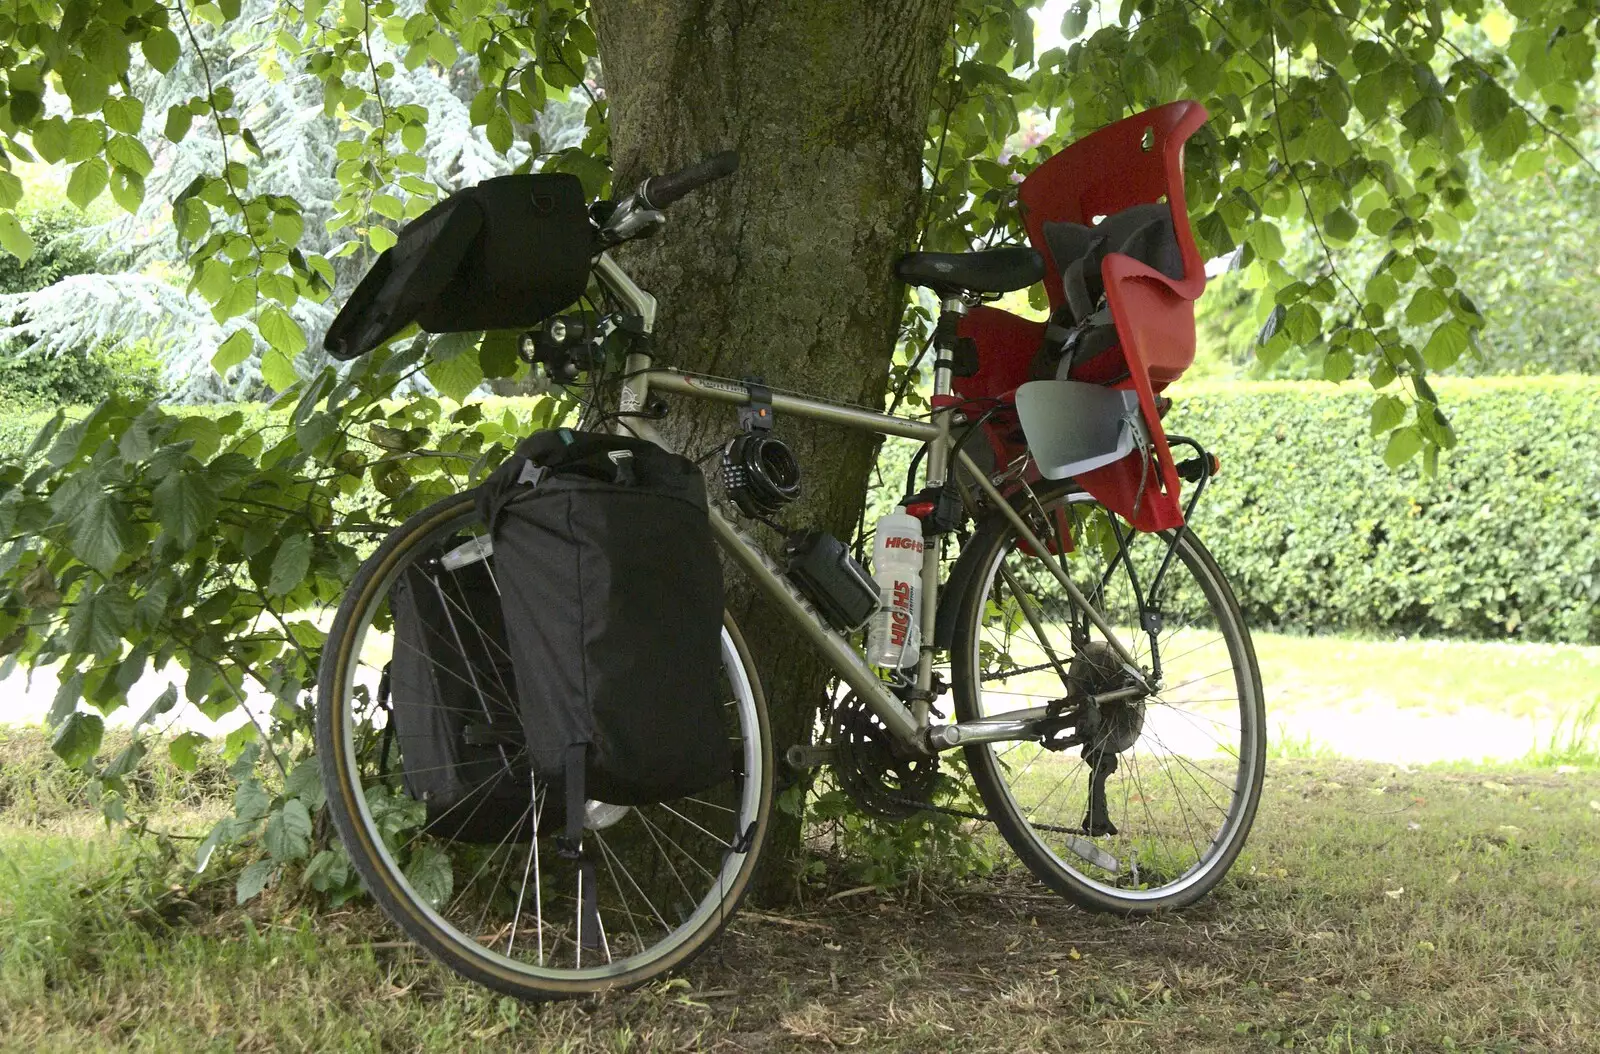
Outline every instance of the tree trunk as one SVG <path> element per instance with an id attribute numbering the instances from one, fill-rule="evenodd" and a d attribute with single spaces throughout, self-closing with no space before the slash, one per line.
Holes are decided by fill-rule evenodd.
<path id="1" fill-rule="evenodd" d="M 891 262 L 915 241 L 921 192 L 922 149 L 935 81 L 952 16 L 952 0 L 821 0 L 781 3 L 740 0 L 593 0 L 618 189 L 729 147 L 740 153 L 738 174 L 673 206 L 667 227 L 654 240 L 624 248 L 618 261 L 660 301 L 657 362 L 735 378 L 758 376 L 771 386 L 874 407 L 882 406 L 902 303 Z M 750 642 L 770 704 L 781 784 L 788 782 L 780 759 L 787 744 L 808 742 L 828 673 L 771 604 L 730 580 L 730 606 Z M 860 513 L 877 437 L 781 418 L 775 432 L 796 451 L 804 476 L 803 498 L 781 517 L 787 527 L 818 527 L 848 541 Z M 731 409 L 678 399 L 661 428 L 681 450 L 697 456 L 737 431 Z M 793 894 L 800 831 L 793 817 L 777 814 L 761 894 L 770 901 Z"/>

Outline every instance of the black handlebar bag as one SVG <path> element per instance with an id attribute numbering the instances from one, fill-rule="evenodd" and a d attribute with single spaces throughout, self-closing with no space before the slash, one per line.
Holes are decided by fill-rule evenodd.
<path id="1" fill-rule="evenodd" d="M 722 584 L 720 564 L 709 524 L 704 478 L 693 462 L 642 440 L 558 428 L 529 436 L 479 491 L 480 508 L 492 534 L 505 628 L 513 660 L 521 715 L 534 773 L 553 790 L 616 804 L 643 805 L 695 794 L 728 779 L 738 757 L 729 749 L 721 675 Z"/>
<path id="2" fill-rule="evenodd" d="M 494 580 L 485 562 L 479 561 L 450 572 L 430 562 L 408 568 L 397 580 L 389 596 L 394 625 L 394 651 L 379 685 L 378 704 L 390 712 L 380 763 L 387 770 L 398 746 L 403 788 L 410 797 L 425 804 L 426 828 L 432 835 L 470 842 L 499 842 L 520 825 L 528 830 L 532 790 L 510 654 Z"/>
<path id="3" fill-rule="evenodd" d="M 330 326 L 323 345 L 332 357 L 346 361 L 368 352 L 414 322 L 433 334 L 529 327 L 578 300 L 585 290 L 596 245 L 580 180 L 570 174 L 540 173 L 495 177 L 451 195 L 400 230 L 396 244 L 381 254 Z"/>

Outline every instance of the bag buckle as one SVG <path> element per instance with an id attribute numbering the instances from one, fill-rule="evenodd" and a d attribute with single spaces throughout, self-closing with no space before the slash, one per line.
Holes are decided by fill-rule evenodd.
<path id="1" fill-rule="evenodd" d="M 632 450 L 622 449 L 609 451 L 607 457 L 614 467 L 614 483 L 630 486 L 636 484 L 636 477 L 634 469 L 634 456 Z"/>

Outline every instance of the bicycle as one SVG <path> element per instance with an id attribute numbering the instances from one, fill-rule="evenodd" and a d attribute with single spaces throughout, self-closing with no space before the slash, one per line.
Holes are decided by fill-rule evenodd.
<path id="1" fill-rule="evenodd" d="M 649 415 L 660 397 L 702 399 L 924 443 L 927 492 L 959 494 L 975 525 L 943 583 L 947 532 L 930 534 L 920 573 L 923 647 L 912 675 L 888 681 L 836 630 L 719 502 L 710 520 L 722 552 L 790 618 L 839 678 L 830 743 L 787 752 L 796 765 L 834 764 L 858 793 L 890 815 L 932 806 L 927 790 L 940 753 L 960 749 L 986 811 L 983 816 L 1046 886 L 1088 909 L 1135 914 L 1188 905 L 1213 888 L 1238 856 L 1253 820 L 1264 770 L 1265 723 L 1259 671 L 1239 607 L 1217 564 L 1187 526 L 1149 533 L 1132 530 L 1071 480 L 1039 480 L 1023 462 L 984 472 L 965 441 L 983 417 L 950 397 L 956 368 L 952 342 L 961 318 L 979 300 L 1038 279 L 1013 259 L 976 254 L 927 260 L 903 277 L 942 286 L 932 416 L 912 418 L 654 364 L 647 342 L 657 306 L 606 250 L 662 226 L 668 205 L 732 167 L 718 162 L 647 180 L 614 206 L 595 211 L 595 275 L 616 306 L 599 328 L 631 339 L 610 426 L 659 443 Z M 520 998 L 553 999 L 643 983 L 685 963 L 713 940 L 737 908 L 757 865 L 773 806 L 775 761 L 764 699 L 749 647 L 731 618 L 725 619 L 721 659 L 727 729 L 738 763 L 724 785 L 689 799 L 629 808 L 588 801 L 585 837 L 598 848 L 602 940 L 599 949 L 574 939 L 579 901 L 572 861 L 550 851 L 541 788 L 533 786 L 516 836 L 489 847 L 434 838 L 397 784 L 384 704 L 389 591 L 402 573 L 420 568 L 437 583 L 493 555 L 470 491 L 438 502 L 397 528 L 362 565 L 337 613 L 324 650 L 317 711 L 317 741 L 331 813 L 354 866 L 383 910 L 422 946 L 462 975 Z M 938 651 L 947 651 L 954 721 L 933 718 L 943 685 Z"/>

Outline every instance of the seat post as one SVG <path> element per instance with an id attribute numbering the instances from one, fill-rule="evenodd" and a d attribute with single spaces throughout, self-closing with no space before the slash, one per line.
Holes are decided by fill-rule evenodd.
<path id="1" fill-rule="evenodd" d="M 952 390 L 954 358 L 957 352 L 958 326 L 968 312 L 969 306 L 967 299 L 959 294 L 950 294 L 941 299 L 941 312 L 935 329 L 934 340 L 935 361 L 933 394 L 936 398 L 950 395 Z"/>

